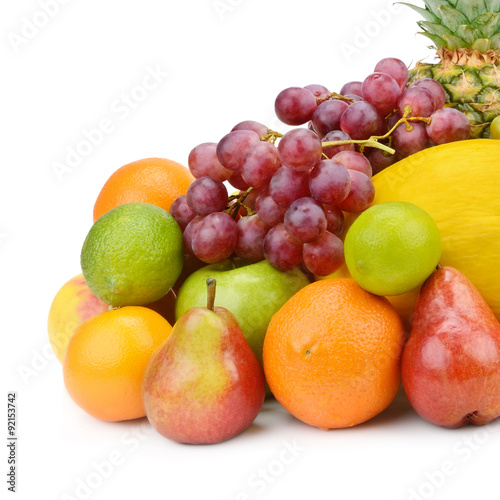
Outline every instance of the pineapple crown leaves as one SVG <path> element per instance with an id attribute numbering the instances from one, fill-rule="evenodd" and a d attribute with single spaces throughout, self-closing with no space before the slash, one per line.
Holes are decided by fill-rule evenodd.
<path id="1" fill-rule="evenodd" d="M 490 49 L 500 49 L 500 0 L 424 0 L 425 8 L 418 7 L 412 4 L 400 2 L 419 13 L 425 19 L 417 23 L 423 31 L 419 33 L 429 38 L 434 42 L 437 49 L 446 48 L 453 51 L 462 48 L 469 48 L 484 52 Z"/>

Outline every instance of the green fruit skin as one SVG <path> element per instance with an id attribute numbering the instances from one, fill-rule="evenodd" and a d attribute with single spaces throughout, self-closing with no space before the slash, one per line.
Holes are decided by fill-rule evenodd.
<path id="1" fill-rule="evenodd" d="M 272 315 L 279 310 L 288 299 L 306 285 L 310 283 L 304 273 L 297 268 L 286 272 L 282 272 L 274 268 L 266 261 L 248 264 L 236 258 L 235 263 L 238 268 L 234 270 L 229 260 L 216 264 L 205 266 L 189 276 L 180 288 L 176 303 L 176 319 L 180 318 L 188 309 L 195 307 L 206 307 L 207 296 L 206 285 L 207 278 L 216 278 L 216 290 L 215 305 L 226 308 L 235 316 L 246 339 L 258 359 L 262 363 L 262 351 L 265 334 Z"/>
<path id="2" fill-rule="evenodd" d="M 439 229 L 429 214 L 413 203 L 395 201 L 382 203 L 369 208 L 357 218 L 347 232 L 344 243 L 346 265 L 351 275 L 362 288 L 377 295 L 392 296 L 405 293 L 421 285 L 434 270 L 439 261 L 442 249 Z M 408 248 L 405 239 L 406 229 L 414 225 L 418 226 L 416 232 L 410 236 L 417 235 L 417 242 L 421 244 L 417 256 L 414 248 Z M 393 254 L 393 260 L 380 264 L 379 257 L 390 250 Z M 406 222 L 406 226 L 402 225 L 397 213 L 389 209 L 396 206 L 401 207 L 402 217 Z M 397 256 L 402 258 L 406 265 L 404 270 Z M 423 252 L 425 245 L 430 246 Z M 401 274 L 406 278 L 401 280 Z"/>
<path id="3" fill-rule="evenodd" d="M 490 125 L 490 132 L 492 139 L 499 140 L 500 138 L 500 117 L 496 117 L 492 122 Z"/>
<path id="4" fill-rule="evenodd" d="M 182 271 L 184 259 L 184 247 L 181 229 L 175 219 L 165 210 L 155 205 L 138 202 L 133 202 L 118 206 L 101 216 L 92 226 L 84 242 L 81 253 L 81 267 L 86 283 L 92 293 L 111 306 L 118 307 L 130 305 L 146 305 L 158 300 L 168 293 Z"/>

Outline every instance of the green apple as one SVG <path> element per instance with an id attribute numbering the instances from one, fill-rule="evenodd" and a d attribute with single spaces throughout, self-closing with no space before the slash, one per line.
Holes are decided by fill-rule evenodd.
<path id="1" fill-rule="evenodd" d="M 262 365 L 262 348 L 267 327 L 272 317 L 291 296 L 310 283 L 304 273 L 297 268 L 286 272 L 279 271 L 273 267 L 265 260 L 250 264 L 235 258 L 234 267 L 230 260 L 205 266 L 191 274 L 182 285 L 179 291 L 176 303 L 175 315 L 177 320 L 188 310 L 195 307 L 206 307 L 207 298 L 206 285 L 207 278 L 216 278 L 217 287 L 215 305 L 226 308 L 235 316 L 246 339 Z"/>

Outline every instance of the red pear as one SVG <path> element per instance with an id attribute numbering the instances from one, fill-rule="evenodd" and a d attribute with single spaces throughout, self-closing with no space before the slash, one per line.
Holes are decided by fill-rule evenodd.
<path id="1" fill-rule="evenodd" d="M 402 356 L 402 378 L 404 389 L 411 404 L 420 416 L 435 424 L 453 429 L 468 424 L 483 425 L 500 416 L 500 324 L 483 298 L 467 277 L 452 267 L 441 267 L 431 275 L 423 285 L 415 307 L 414 316 L 410 334 Z"/>
<path id="2" fill-rule="evenodd" d="M 193 308 L 184 313 L 175 324 L 170 335 L 152 356 L 145 370 L 142 386 L 142 394 L 147 417 L 155 429 L 164 436 L 177 442 L 195 444 L 217 443 L 231 438 L 242 432 L 251 425 L 263 405 L 265 394 L 265 379 L 261 365 L 245 338 L 234 316 L 226 308 L 214 307 L 215 280 L 210 278 L 207 282 L 209 293 L 207 308 L 199 307 Z"/>

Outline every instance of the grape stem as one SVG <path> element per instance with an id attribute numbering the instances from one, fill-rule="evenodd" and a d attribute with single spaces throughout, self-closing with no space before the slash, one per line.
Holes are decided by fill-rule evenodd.
<path id="1" fill-rule="evenodd" d="M 352 144 L 360 144 L 360 151 L 362 154 L 365 147 L 371 147 L 380 149 L 392 155 L 397 152 L 392 148 L 377 141 L 389 138 L 394 131 L 400 124 L 405 123 L 407 131 L 411 131 L 413 127 L 410 122 L 416 122 L 421 121 L 427 124 L 431 122 L 431 117 L 412 117 L 408 116 L 412 111 L 411 106 L 406 106 L 403 115 L 386 134 L 379 136 L 372 136 L 366 140 L 354 140 L 332 141 L 327 141 L 322 143 L 322 147 L 338 146 Z"/>
<path id="2" fill-rule="evenodd" d="M 228 205 L 224 212 L 228 213 L 235 220 L 240 208 L 244 208 L 247 212 L 247 215 L 254 215 L 256 212 L 246 205 L 245 206 L 244 202 L 249 193 L 255 188 L 249 187 L 246 191 L 242 191 L 236 194 L 229 196 L 228 201 Z M 235 202 L 231 204 L 232 200 Z"/>
<path id="3" fill-rule="evenodd" d="M 316 101 L 318 105 L 325 101 L 332 99 L 344 100 L 353 103 L 355 102 L 354 99 L 344 96 L 335 92 L 331 92 L 329 95 L 321 98 L 316 98 Z"/>
<path id="4" fill-rule="evenodd" d="M 331 141 L 327 141 L 322 143 L 322 147 L 339 146 L 353 144 L 359 144 L 361 152 L 366 147 L 371 147 L 381 149 L 386 152 L 390 154 L 394 154 L 395 150 L 383 144 L 378 142 L 378 136 L 373 136 L 366 140 L 352 140 Z"/>
<path id="5" fill-rule="evenodd" d="M 405 123 L 407 131 L 411 131 L 413 128 L 409 122 L 413 122 L 422 121 L 428 124 L 432 121 L 430 117 L 413 117 L 407 116 L 412 112 L 412 108 L 409 106 L 404 107 L 404 113 L 401 119 L 398 120 L 390 130 L 386 134 L 382 136 L 378 136 L 377 139 L 384 139 L 389 137 L 392 133 L 401 123 Z"/>
<path id="6" fill-rule="evenodd" d="M 265 135 L 260 136 L 260 140 L 272 143 L 274 145 L 277 139 L 283 137 L 283 134 L 280 133 L 269 129 L 267 134 Z"/>
<path id="7" fill-rule="evenodd" d="M 247 213 L 247 215 L 255 215 L 253 214 L 257 213 L 248 206 L 243 203 L 240 202 L 241 207 L 245 209 Z"/>

